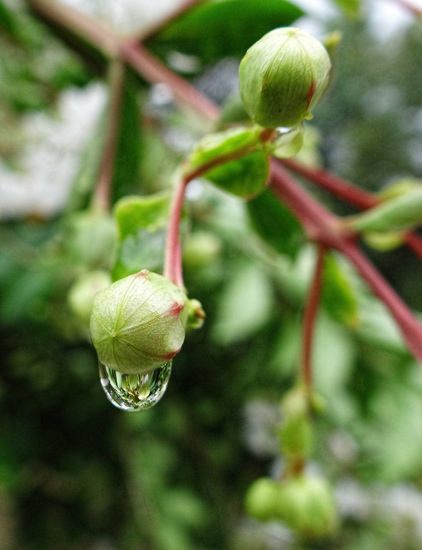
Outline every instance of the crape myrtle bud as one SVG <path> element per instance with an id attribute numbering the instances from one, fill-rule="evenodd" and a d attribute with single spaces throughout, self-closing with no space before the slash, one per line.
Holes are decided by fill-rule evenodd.
<path id="1" fill-rule="evenodd" d="M 311 112 L 327 85 L 331 65 L 329 56 L 323 45 L 308 33 L 298 28 L 286 27 L 272 30 L 250 47 L 240 64 L 239 73 L 240 92 L 245 109 L 254 122 L 268 128 L 285 127 L 293 127 L 312 117 Z"/>
<path id="2" fill-rule="evenodd" d="M 138 273 L 121 279 L 95 295 L 90 323 L 91 337 L 101 363 L 110 368 L 125 374 L 140 374 L 149 372 L 162 366 L 179 352 L 185 337 L 185 330 L 188 314 L 187 297 L 183 290 L 162 276 L 147 270 L 143 270 Z"/>

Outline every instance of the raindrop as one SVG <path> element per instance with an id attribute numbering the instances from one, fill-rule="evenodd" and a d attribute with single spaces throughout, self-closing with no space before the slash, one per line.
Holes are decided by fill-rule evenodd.
<path id="1" fill-rule="evenodd" d="M 110 402 L 115 406 L 123 410 L 136 412 L 148 409 L 157 403 L 165 393 L 171 373 L 172 361 L 168 361 L 158 368 L 148 373 L 133 375 L 123 374 L 100 363 L 99 369 L 101 384 Z"/>

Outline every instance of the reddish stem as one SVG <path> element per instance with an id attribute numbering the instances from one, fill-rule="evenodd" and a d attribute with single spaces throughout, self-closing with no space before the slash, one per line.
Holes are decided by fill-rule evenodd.
<path id="1" fill-rule="evenodd" d="M 207 0 L 186 0 L 182 3 L 170 9 L 172 10 L 166 12 L 166 14 L 158 21 L 150 26 L 146 31 L 141 33 L 137 38 L 137 40 L 144 41 L 146 40 L 158 32 L 168 24 L 198 5 L 202 3 Z"/>
<path id="2" fill-rule="evenodd" d="M 120 122 L 121 107 L 123 95 L 125 66 L 118 60 L 112 62 L 110 69 L 110 94 L 107 125 L 105 134 L 105 141 L 102 155 L 97 184 L 93 198 L 93 205 L 103 210 L 109 210 L 111 202 L 111 186 Z"/>
<path id="3" fill-rule="evenodd" d="M 310 181 L 316 183 L 322 188 L 338 196 L 361 209 L 367 209 L 372 207 L 380 201 L 371 193 L 359 188 L 350 182 L 319 168 L 314 168 L 308 167 L 292 159 L 281 159 L 280 162 L 288 169 L 304 177 Z"/>
<path id="4" fill-rule="evenodd" d="M 313 168 L 305 166 L 292 159 L 281 159 L 280 163 L 291 171 L 304 177 L 309 181 L 317 184 L 322 188 L 328 191 L 359 208 L 365 210 L 371 208 L 380 202 L 379 198 L 375 195 L 365 190 L 361 189 L 352 183 L 329 172 L 319 168 Z M 404 238 L 405 244 L 420 258 L 422 258 L 422 239 L 415 233 L 410 231 L 405 233 Z"/>
<path id="5" fill-rule="evenodd" d="M 169 86 L 178 102 L 204 115 L 209 119 L 213 121 L 217 120 L 219 116 L 219 109 L 214 103 L 206 98 L 185 80 L 172 71 L 146 50 L 143 45 L 132 41 L 130 42 L 123 42 L 120 47 L 120 56 L 125 61 L 148 81 L 152 83 L 164 83 Z"/>
<path id="6" fill-rule="evenodd" d="M 311 287 L 308 297 L 304 316 L 303 333 L 303 347 L 302 370 L 302 376 L 308 397 L 310 398 L 312 394 L 312 347 L 315 323 L 317 313 L 319 305 L 321 293 L 325 254 L 327 249 L 323 244 L 318 244 L 318 255 Z"/>
<path id="7" fill-rule="evenodd" d="M 397 322 L 408 346 L 417 359 L 422 360 L 422 327 L 402 300 L 383 277 L 359 249 L 354 241 L 337 231 L 338 219 L 312 198 L 307 196 L 305 191 L 297 185 L 279 163 L 273 163 L 272 181 L 271 185 L 273 190 L 297 216 L 304 226 L 311 238 L 330 247 L 338 250 L 349 258 L 363 278 L 371 287 L 373 291 L 385 304 L 390 310 Z"/>
<path id="8" fill-rule="evenodd" d="M 180 223 L 185 190 L 188 180 L 185 178 L 180 181 L 175 190 L 171 205 L 167 234 L 165 258 L 164 276 L 178 286 L 184 288 L 181 253 L 180 232 Z"/>

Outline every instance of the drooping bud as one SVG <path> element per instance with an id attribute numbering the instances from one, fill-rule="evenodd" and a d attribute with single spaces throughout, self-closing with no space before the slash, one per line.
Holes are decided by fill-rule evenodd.
<path id="1" fill-rule="evenodd" d="M 290 527 L 294 529 L 303 535 L 310 538 L 319 538 L 333 535 L 337 527 L 338 521 L 334 500 L 331 488 L 329 484 L 325 479 L 311 475 L 302 475 L 297 477 L 289 478 L 282 483 L 278 499 L 278 517 Z"/>
<path id="2" fill-rule="evenodd" d="M 262 521 L 268 521 L 275 518 L 277 515 L 277 509 L 280 491 L 281 491 L 279 483 L 269 478 L 264 477 L 255 480 L 249 488 L 245 500 L 245 505 L 247 513 L 251 516 Z"/>
<path id="3" fill-rule="evenodd" d="M 187 298 L 183 290 L 164 277 L 146 270 L 117 281 L 107 288 L 97 293 L 94 300 L 90 323 L 91 337 L 101 363 L 110 368 L 124 374 L 139 374 L 146 373 L 158 368 L 171 359 L 179 352 L 185 337 L 185 328 L 188 315 Z"/>
<path id="4" fill-rule="evenodd" d="M 248 50 L 241 62 L 239 70 L 239 80 L 240 92 L 244 106 L 249 115 L 256 123 L 268 128 L 283 127 L 293 127 L 312 117 L 311 111 L 318 101 L 327 85 L 331 65 L 329 56 L 323 45 L 308 33 L 298 28 L 287 27 L 275 29 L 266 34 Z"/>

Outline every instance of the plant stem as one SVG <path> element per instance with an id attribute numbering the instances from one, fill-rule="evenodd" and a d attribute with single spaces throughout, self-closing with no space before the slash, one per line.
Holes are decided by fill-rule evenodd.
<path id="1" fill-rule="evenodd" d="M 297 216 L 302 223 L 311 238 L 329 247 L 336 249 L 348 257 L 362 277 L 369 284 L 373 291 L 385 304 L 390 310 L 400 328 L 407 345 L 416 358 L 422 361 L 422 326 L 394 290 L 359 249 L 354 241 L 338 232 L 336 226 L 339 220 L 311 197 L 307 197 L 304 202 L 304 190 L 296 185 L 295 181 L 291 179 L 289 175 L 280 164 L 274 164 L 273 169 L 273 177 L 271 185 L 273 190 Z"/>
<path id="2" fill-rule="evenodd" d="M 185 190 L 188 183 L 216 166 L 235 160 L 255 151 L 260 141 L 255 144 L 251 143 L 234 151 L 219 156 L 205 163 L 186 172 L 179 182 L 175 189 L 172 199 L 170 210 L 166 244 L 164 268 L 164 276 L 177 285 L 183 288 L 182 252 L 180 240 L 180 223 Z"/>
<path id="3" fill-rule="evenodd" d="M 93 206 L 103 210 L 109 210 L 111 202 L 111 187 L 116 149 L 119 131 L 121 109 L 124 85 L 125 67 L 119 60 L 113 60 L 109 70 L 109 79 L 110 95 L 105 142 L 100 167 L 98 180 L 94 195 L 92 200 Z"/>
<path id="4" fill-rule="evenodd" d="M 150 83 L 164 83 L 170 88 L 178 102 L 204 115 L 209 119 L 213 121 L 217 120 L 219 116 L 219 110 L 217 106 L 198 91 L 185 80 L 172 71 L 165 65 L 147 51 L 144 46 L 132 41 L 122 43 L 120 47 L 120 54 L 122 59 L 126 62 Z"/>
<path id="5" fill-rule="evenodd" d="M 352 183 L 329 172 L 319 168 L 313 168 L 305 166 L 292 159 L 282 159 L 278 161 L 291 171 L 304 177 L 309 181 L 317 184 L 322 188 L 330 192 L 351 204 L 365 210 L 371 208 L 379 203 L 380 199 L 372 193 L 365 190 L 361 189 Z M 409 231 L 404 234 L 403 241 L 419 258 L 422 258 L 422 239 L 415 232 Z"/>
<path id="6" fill-rule="evenodd" d="M 325 255 L 327 250 L 324 244 L 319 244 L 316 265 L 310 291 L 308 297 L 304 316 L 303 329 L 303 346 L 302 367 L 301 371 L 303 380 L 308 398 L 310 400 L 312 393 L 312 347 L 315 323 L 317 313 L 319 305 L 321 292 Z"/>
<path id="7" fill-rule="evenodd" d="M 362 209 L 367 209 L 376 205 L 379 201 L 373 194 L 358 187 L 344 179 L 334 175 L 320 168 L 310 168 L 292 159 L 280 159 L 281 164 L 290 170 L 304 177 L 311 182 L 316 183 L 322 188 L 330 192 L 348 202 Z"/>
<path id="8" fill-rule="evenodd" d="M 202 3 L 207 0 L 184 0 L 184 2 L 172 8 L 164 14 L 164 15 L 160 20 L 153 24 L 147 29 L 136 37 L 138 41 L 144 41 L 146 40 L 158 32 L 167 25 L 191 9 Z"/>
<path id="9" fill-rule="evenodd" d="M 104 55 L 109 58 L 115 58 L 118 54 L 118 47 L 119 43 L 118 38 L 111 30 L 100 22 L 67 5 L 65 5 L 54 0 L 26 0 L 30 7 L 41 17 L 54 26 L 58 26 L 69 31 L 84 41 L 88 42 L 94 46 Z"/>

